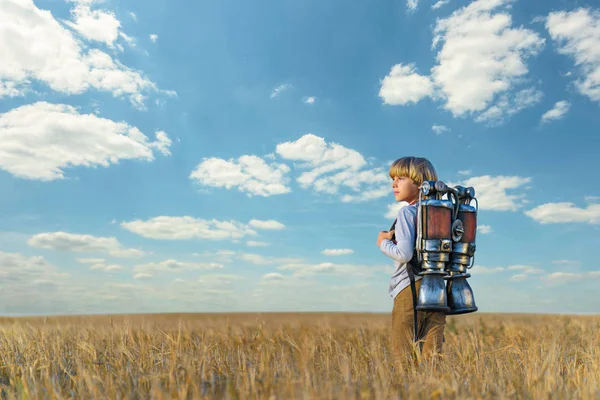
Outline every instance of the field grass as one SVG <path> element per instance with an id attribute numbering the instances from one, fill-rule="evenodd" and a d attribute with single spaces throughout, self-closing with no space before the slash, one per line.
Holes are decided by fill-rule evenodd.
<path id="1" fill-rule="evenodd" d="M 294 314 L 190 314 L 25 318 L 0 318 L 0 388 L 3 398 L 78 398 L 144 399 L 148 398 L 301 399 L 381 399 L 394 398 L 469 399 L 492 398 L 528 399 L 600 399 L 600 316 L 503 315 L 479 313 L 449 317 L 446 328 L 443 361 L 437 365 L 424 364 L 403 370 L 395 366 L 390 353 L 390 314 Z"/>

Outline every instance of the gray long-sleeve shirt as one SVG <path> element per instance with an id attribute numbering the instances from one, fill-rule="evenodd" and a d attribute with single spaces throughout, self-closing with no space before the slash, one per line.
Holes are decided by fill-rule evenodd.
<path id="1" fill-rule="evenodd" d="M 400 208 L 398 213 L 395 226 L 395 235 L 396 245 L 392 240 L 384 239 L 380 245 L 380 250 L 394 261 L 395 270 L 390 279 L 389 286 L 389 294 L 392 298 L 396 297 L 398 293 L 410 285 L 410 281 L 407 270 L 407 264 L 412 258 L 415 250 L 416 236 L 417 212 L 417 203 Z M 421 276 L 415 275 L 415 281 L 422 279 Z"/>

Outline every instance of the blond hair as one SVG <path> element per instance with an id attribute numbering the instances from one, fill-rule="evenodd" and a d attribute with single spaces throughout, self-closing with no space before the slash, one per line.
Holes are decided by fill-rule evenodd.
<path id="1" fill-rule="evenodd" d="M 394 179 L 396 177 L 407 177 L 413 180 L 419 187 L 424 181 L 428 180 L 437 181 L 437 173 L 430 161 L 425 158 L 408 156 L 398 159 L 390 166 L 389 173 L 390 178 Z"/>

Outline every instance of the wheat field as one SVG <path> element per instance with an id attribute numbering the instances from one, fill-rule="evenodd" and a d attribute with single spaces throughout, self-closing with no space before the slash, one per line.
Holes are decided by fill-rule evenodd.
<path id="1" fill-rule="evenodd" d="M 393 363 L 390 351 L 390 314 L 301 313 L 281 314 L 242 314 L 186 314 L 0 318 L 0 388 L 3 398 L 36 399 L 60 398 L 161 399 L 293 399 L 471 399 L 490 398 L 531 399 L 600 399 L 600 316 L 508 315 L 478 313 L 447 317 L 443 360 L 438 363 L 423 363 L 402 368 Z"/>

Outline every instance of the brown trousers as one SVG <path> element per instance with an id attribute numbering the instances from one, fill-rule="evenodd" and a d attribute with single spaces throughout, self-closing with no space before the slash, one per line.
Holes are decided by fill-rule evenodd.
<path id="1" fill-rule="evenodd" d="M 401 362 L 409 361 L 414 355 L 414 327 L 413 302 L 411 288 L 409 285 L 399 293 L 395 298 L 392 313 L 392 347 L 397 360 Z M 444 339 L 444 331 L 446 320 L 446 314 L 442 312 L 427 312 L 417 311 L 418 339 L 422 344 L 421 356 L 415 359 L 428 360 L 442 353 L 442 346 Z M 421 280 L 415 282 L 417 294 L 421 284 Z"/>

